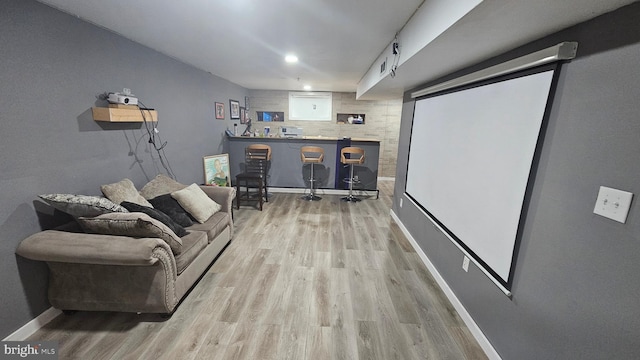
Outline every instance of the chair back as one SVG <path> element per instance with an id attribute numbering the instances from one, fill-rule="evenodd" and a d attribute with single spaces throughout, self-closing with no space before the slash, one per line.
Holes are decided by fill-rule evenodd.
<path id="1" fill-rule="evenodd" d="M 345 147 L 341 149 L 341 163 L 346 164 L 363 164 L 365 157 L 365 153 L 364 149 L 357 147 Z"/>
<path id="2" fill-rule="evenodd" d="M 257 173 L 265 177 L 268 171 L 269 162 L 269 153 L 270 149 L 264 148 L 252 148 L 249 145 L 245 150 L 245 172 L 250 173 Z"/>
<path id="3" fill-rule="evenodd" d="M 271 160 L 271 148 L 269 145 L 263 144 L 252 144 L 247 147 L 248 148 L 253 150 L 262 149 L 267 149 L 267 160 Z"/>
<path id="4" fill-rule="evenodd" d="M 322 163 L 324 156 L 324 150 L 322 147 L 314 146 L 302 146 L 300 151 L 301 159 L 302 163 Z"/>

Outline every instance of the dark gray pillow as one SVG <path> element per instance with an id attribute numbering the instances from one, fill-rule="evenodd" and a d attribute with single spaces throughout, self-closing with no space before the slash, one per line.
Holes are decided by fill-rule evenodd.
<path id="1" fill-rule="evenodd" d="M 180 237 L 187 235 L 187 231 L 181 226 L 174 221 L 166 214 L 157 209 L 144 206 L 132 202 L 124 201 L 119 204 L 131 212 L 140 212 L 144 213 L 157 220 L 161 222 L 171 229 L 174 233 Z"/>
<path id="2" fill-rule="evenodd" d="M 177 201 L 171 197 L 171 194 L 164 194 L 149 200 L 153 207 L 159 210 L 167 215 L 174 221 L 180 225 L 184 227 L 192 226 L 194 223 L 189 214 Z"/>

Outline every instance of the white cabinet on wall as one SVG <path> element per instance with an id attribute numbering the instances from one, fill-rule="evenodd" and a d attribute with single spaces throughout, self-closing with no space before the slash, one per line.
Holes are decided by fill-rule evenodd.
<path id="1" fill-rule="evenodd" d="M 289 120 L 300 120 L 323 121 L 332 121 L 332 92 L 289 92 Z"/>

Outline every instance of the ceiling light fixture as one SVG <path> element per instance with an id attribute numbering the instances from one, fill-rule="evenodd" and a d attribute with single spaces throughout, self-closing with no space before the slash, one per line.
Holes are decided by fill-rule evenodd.
<path id="1" fill-rule="evenodd" d="M 296 63 L 298 62 L 298 58 L 297 56 L 292 54 L 289 54 L 285 56 L 285 61 L 288 63 Z"/>

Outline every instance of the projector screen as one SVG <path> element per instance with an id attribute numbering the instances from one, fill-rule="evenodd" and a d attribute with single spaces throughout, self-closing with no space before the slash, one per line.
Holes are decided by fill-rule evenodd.
<path id="1" fill-rule="evenodd" d="M 415 104 L 407 174 L 406 193 L 447 231 L 450 237 L 468 250 L 475 259 L 506 286 L 509 280 L 517 234 L 524 198 L 540 131 L 554 75 L 553 69 L 435 96 L 418 99 Z"/>

